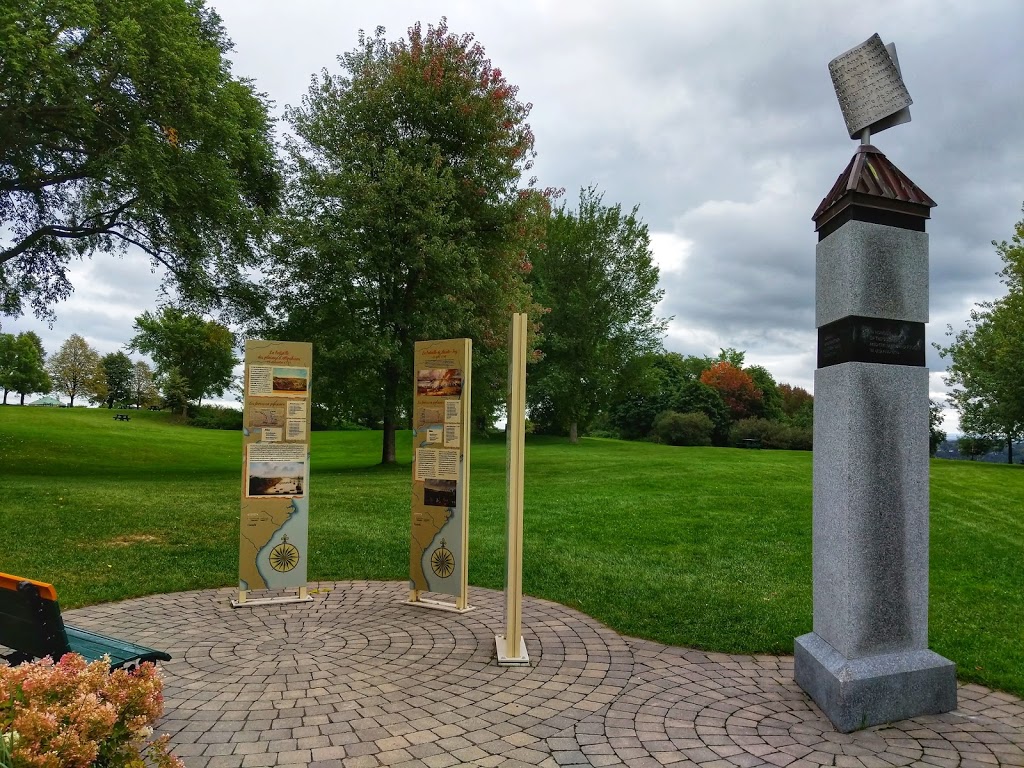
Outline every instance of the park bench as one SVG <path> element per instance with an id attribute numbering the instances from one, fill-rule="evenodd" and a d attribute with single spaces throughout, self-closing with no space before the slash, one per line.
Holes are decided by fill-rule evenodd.
<path id="1" fill-rule="evenodd" d="M 130 421 L 130 416 L 127 414 L 115 414 L 113 417 L 114 420 L 123 421 Z"/>
<path id="2" fill-rule="evenodd" d="M 11 653 L 0 656 L 12 665 L 48 656 L 56 661 L 69 652 L 78 653 L 89 662 L 108 657 L 111 669 L 123 668 L 131 669 L 146 661 L 168 661 L 171 657 L 167 653 L 64 624 L 54 588 L 51 584 L 0 573 L 0 645 L 11 649 Z"/>
<path id="3" fill-rule="evenodd" d="M 737 443 L 735 447 L 750 449 L 761 449 L 762 447 L 761 440 L 756 438 L 746 438 Z"/>

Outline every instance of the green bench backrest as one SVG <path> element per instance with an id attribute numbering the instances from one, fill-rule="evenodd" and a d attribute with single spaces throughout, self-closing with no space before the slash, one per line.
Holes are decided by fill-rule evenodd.
<path id="1" fill-rule="evenodd" d="M 11 649 L 16 653 L 5 655 L 9 662 L 15 664 L 49 655 L 55 662 L 68 652 L 78 653 L 90 662 L 106 657 L 112 669 L 134 667 L 146 661 L 169 661 L 172 657 L 167 653 L 64 624 L 57 599 L 56 589 L 49 584 L 0 573 L 0 644 Z"/>
<path id="2" fill-rule="evenodd" d="M 21 581 L 12 587 L 0 580 L 0 644 L 17 651 L 39 657 L 49 655 L 56 661 L 70 650 L 67 637 L 57 601 L 40 596 L 40 588 L 28 581 Z"/>

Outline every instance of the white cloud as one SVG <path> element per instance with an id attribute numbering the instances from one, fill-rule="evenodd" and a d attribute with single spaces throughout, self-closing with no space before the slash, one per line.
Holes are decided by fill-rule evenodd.
<path id="1" fill-rule="evenodd" d="M 651 248 L 654 262 L 658 268 L 661 275 L 683 271 L 693 245 L 691 241 L 672 232 L 650 232 Z"/>

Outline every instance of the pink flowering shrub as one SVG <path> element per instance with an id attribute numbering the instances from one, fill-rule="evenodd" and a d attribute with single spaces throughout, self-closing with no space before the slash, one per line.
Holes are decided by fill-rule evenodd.
<path id="1" fill-rule="evenodd" d="M 146 663 L 134 671 L 117 670 L 109 673 L 109 665 L 101 660 L 89 664 L 78 654 L 68 653 L 55 665 L 50 658 L 13 667 L 0 667 L 0 768 L 143 768 L 148 765 L 164 768 L 183 768 L 182 762 L 169 753 L 167 736 L 151 741 L 152 727 L 163 711 L 162 682 L 153 663 Z"/>

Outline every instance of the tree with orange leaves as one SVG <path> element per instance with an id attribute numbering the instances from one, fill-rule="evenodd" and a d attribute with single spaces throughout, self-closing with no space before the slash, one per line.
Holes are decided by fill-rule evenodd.
<path id="1" fill-rule="evenodd" d="M 719 361 L 701 374 L 700 381 L 717 391 L 728 408 L 734 420 L 746 418 L 754 413 L 761 400 L 761 394 L 750 375 L 741 369 L 725 361 Z"/>

